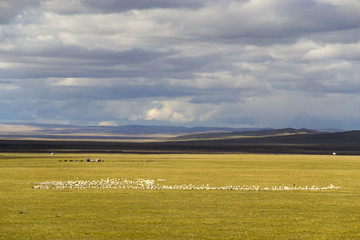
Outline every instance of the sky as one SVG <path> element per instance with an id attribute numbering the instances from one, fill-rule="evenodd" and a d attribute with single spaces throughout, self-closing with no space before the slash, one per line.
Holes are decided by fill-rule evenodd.
<path id="1" fill-rule="evenodd" d="M 282 128 L 287 127 L 321 129 L 332 128 L 349 130 L 360 128 L 360 0 L 100 0 L 0 0 L 0 122 L 25 122 L 112 126 L 133 124 L 148 125 L 258 127 Z"/>

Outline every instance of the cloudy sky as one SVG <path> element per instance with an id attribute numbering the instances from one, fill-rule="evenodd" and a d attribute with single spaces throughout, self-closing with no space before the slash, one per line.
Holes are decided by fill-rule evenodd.
<path id="1" fill-rule="evenodd" d="M 87 125 L 120 125 L 135 124 L 158 125 L 201 126 L 327 128 L 360 129 L 360 0 L 100 0 L 0 0 L 0 122 L 30 122 Z"/>

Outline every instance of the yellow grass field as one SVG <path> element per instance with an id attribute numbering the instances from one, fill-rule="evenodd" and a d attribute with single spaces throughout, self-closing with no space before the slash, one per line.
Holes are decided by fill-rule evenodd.
<path id="1" fill-rule="evenodd" d="M 360 156 L 307 155 L 206 154 L 57 154 L 53 156 L 46 154 L 0 153 L 0 239 L 360 239 Z M 258 186 L 262 191 L 250 190 L 225 190 L 175 189 L 171 190 L 122 188 L 118 189 L 77 188 L 71 189 L 38 189 L 32 188 L 38 183 L 49 181 L 97 181 L 114 178 L 132 180 L 138 179 L 157 180 L 157 184 L 169 186 L 207 186 L 220 188 L 226 186 Z M 326 187 L 332 185 L 341 189 L 309 190 L 300 190 L 307 186 Z M 273 187 L 289 187 L 289 190 L 264 190 Z M 100 158 L 105 162 L 86 162 L 87 158 L 95 159 Z"/>

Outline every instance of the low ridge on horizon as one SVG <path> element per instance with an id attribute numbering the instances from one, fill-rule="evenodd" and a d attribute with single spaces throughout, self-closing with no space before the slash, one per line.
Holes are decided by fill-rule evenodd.
<path id="1" fill-rule="evenodd" d="M 298 129 L 292 128 L 283 128 L 279 129 L 271 128 L 243 128 L 221 127 L 195 127 L 173 126 L 160 126 L 138 125 L 110 126 L 82 126 L 59 124 L 33 123 L 0 123 L 0 137 L 9 139 L 16 138 L 27 139 L 31 138 L 48 139 L 80 139 L 105 140 L 148 139 L 172 139 L 177 140 L 222 138 L 260 136 L 273 136 L 285 134 L 298 134 L 333 133 L 342 131 L 332 129 L 322 130 L 317 130 L 302 128 Z"/>

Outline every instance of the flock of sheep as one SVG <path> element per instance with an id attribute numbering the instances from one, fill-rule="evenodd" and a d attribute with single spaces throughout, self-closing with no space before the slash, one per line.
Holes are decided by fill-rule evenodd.
<path id="1" fill-rule="evenodd" d="M 269 187 L 251 186 L 233 186 L 231 185 L 219 187 L 213 187 L 208 185 L 201 185 L 197 186 L 192 184 L 170 185 L 160 185 L 158 182 L 166 181 L 164 179 L 152 180 L 142 179 L 140 178 L 132 180 L 115 178 L 113 179 L 106 179 L 86 181 L 74 180 L 76 181 L 49 181 L 34 183 L 33 189 L 142 189 L 165 190 L 226 190 L 249 191 L 292 191 L 297 190 L 308 191 L 331 190 L 341 188 L 335 186 L 331 184 L 325 187 L 309 186 L 302 187 L 298 186 L 273 186 Z"/>
<path id="2" fill-rule="evenodd" d="M 67 161 L 72 162 L 84 162 L 84 161 L 84 160 L 75 160 L 69 159 L 71 160 L 64 159 L 66 160 L 59 160 L 59 162 L 69 162 Z M 95 159 L 89 159 L 85 160 L 85 161 L 86 162 L 104 162 L 104 160 L 97 158 L 99 159 L 93 160 Z"/>

